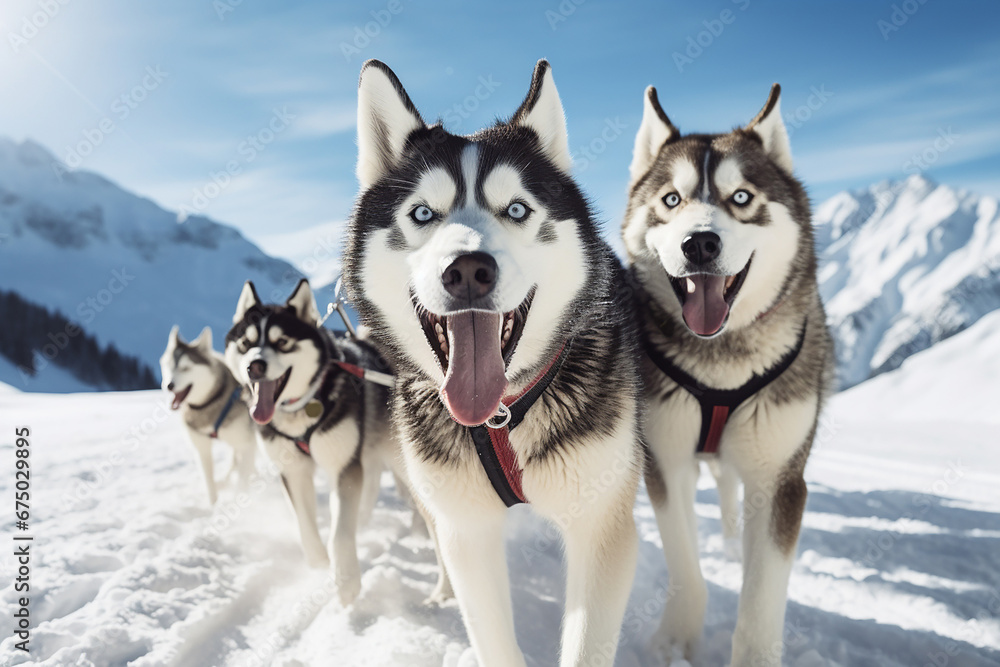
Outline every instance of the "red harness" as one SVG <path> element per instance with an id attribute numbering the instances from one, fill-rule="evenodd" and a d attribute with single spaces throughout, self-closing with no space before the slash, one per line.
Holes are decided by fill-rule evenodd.
<path id="1" fill-rule="evenodd" d="M 731 414 L 743 403 L 756 394 L 786 371 L 796 359 L 803 346 L 808 322 L 804 322 L 796 344 L 781 357 L 776 364 L 760 375 L 755 374 L 743 385 L 735 389 L 722 390 L 708 387 L 686 372 L 670 359 L 659 351 L 645 338 L 644 343 L 646 354 L 661 372 L 694 397 L 700 405 L 702 421 L 695 453 L 717 456 L 722 435 Z"/>
<path id="2" fill-rule="evenodd" d="M 549 385 L 561 367 L 569 350 L 570 341 L 562 346 L 557 354 L 541 372 L 517 395 L 503 398 L 501 402 L 510 416 L 503 425 L 493 426 L 486 424 L 469 428 L 481 464 L 498 496 L 508 507 L 527 502 L 522 487 L 523 470 L 518 463 L 516 455 L 510 443 L 509 433 L 522 422 L 527 412 Z"/>

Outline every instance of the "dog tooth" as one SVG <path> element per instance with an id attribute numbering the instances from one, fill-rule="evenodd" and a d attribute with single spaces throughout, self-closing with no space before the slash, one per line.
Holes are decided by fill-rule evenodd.
<path id="1" fill-rule="evenodd" d="M 687 290 L 689 294 L 693 294 L 696 290 L 696 286 L 694 281 L 690 278 L 687 278 L 686 281 Z"/>
<path id="2" fill-rule="evenodd" d="M 725 285 L 727 289 L 732 286 L 732 285 L 735 281 L 736 276 L 734 275 L 727 277 Z"/>
<path id="3" fill-rule="evenodd" d="M 434 324 L 434 329 L 439 336 L 443 336 L 443 330 L 442 325 L 438 322 Z"/>

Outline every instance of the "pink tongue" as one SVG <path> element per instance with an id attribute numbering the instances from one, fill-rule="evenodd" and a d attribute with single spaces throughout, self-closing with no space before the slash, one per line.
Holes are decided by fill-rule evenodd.
<path id="1" fill-rule="evenodd" d="M 724 298 L 726 277 L 700 274 L 690 276 L 682 279 L 682 287 L 687 294 L 682 309 L 683 318 L 688 327 L 697 335 L 708 336 L 717 333 L 721 328 L 729 311 L 729 307 Z M 693 281 L 695 290 L 691 293 L 689 281 Z"/>
<path id="2" fill-rule="evenodd" d="M 259 424 L 267 424 L 273 417 L 275 410 L 275 389 L 277 384 L 277 380 L 263 380 L 257 383 L 256 401 L 251 408 L 251 415 L 255 422 Z"/>
<path id="3" fill-rule="evenodd" d="M 482 424 L 495 415 L 507 386 L 499 336 L 501 313 L 468 310 L 447 317 L 450 349 L 449 365 L 441 392 L 446 406 L 455 421 L 466 426 L 476 426 Z"/>
<path id="4" fill-rule="evenodd" d="M 182 405 L 183 395 L 174 393 L 174 398 L 171 404 L 171 410 L 177 410 Z"/>

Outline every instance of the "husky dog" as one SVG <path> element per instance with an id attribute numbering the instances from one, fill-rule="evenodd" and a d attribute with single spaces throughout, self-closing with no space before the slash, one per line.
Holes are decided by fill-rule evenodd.
<path id="1" fill-rule="evenodd" d="M 743 585 L 732 647 L 732 665 L 780 665 L 787 586 L 807 494 L 803 472 L 832 373 L 832 344 L 817 288 L 815 255 L 808 198 L 795 176 L 788 137 L 779 109 L 780 87 L 775 84 L 763 109 L 747 126 L 724 134 L 681 134 L 660 107 L 654 87 L 646 89 L 642 122 L 635 143 L 623 236 L 637 290 L 642 334 L 647 353 L 643 367 L 647 404 L 646 440 L 652 453 L 645 477 L 658 522 L 670 575 L 677 593 L 668 600 L 657 640 L 668 654 L 690 656 L 701 636 L 707 591 L 699 566 L 694 501 L 699 455 L 714 459 L 726 538 L 739 541 L 738 481 L 744 481 Z"/>
<path id="2" fill-rule="evenodd" d="M 278 467 L 286 494 L 295 512 L 306 561 L 313 567 L 329 567 L 332 558 L 340 601 L 347 606 L 360 592 L 360 570 L 356 548 L 356 530 L 377 499 L 381 472 L 386 466 L 394 472 L 401 495 L 409 497 L 398 441 L 392 437 L 388 416 L 389 388 L 359 379 L 365 369 L 384 367 L 384 362 L 368 342 L 337 337 L 333 332 L 320 326 L 320 317 L 310 285 L 304 278 L 284 305 L 263 305 L 251 281 L 244 284 L 226 341 L 225 362 L 251 393 L 249 412 L 258 428 L 268 455 Z M 313 475 L 316 464 L 327 473 L 331 487 L 330 504 L 333 525 L 330 533 L 329 556 L 318 533 Z M 433 599 L 440 600 L 450 597 L 450 588 L 443 570 Z"/>
<path id="3" fill-rule="evenodd" d="M 217 487 L 214 475 L 212 453 L 212 441 L 217 438 L 232 446 L 234 454 L 233 464 L 230 475 L 236 472 L 241 489 L 246 487 L 255 471 L 256 435 L 252 422 L 241 399 L 241 387 L 224 363 L 222 356 L 213 351 L 211 329 L 206 326 L 196 339 L 189 344 L 180 339 L 178 326 L 174 326 L 170 332 L 166 349 L 160 360 L 163 389 L 173 394 L 171 409 L 180 410 L 191 440 L 197 450 L 211 505 L 217 501 Z"/>
<path id="4" fill-rule="evenodd" d="M 512 118 L 469 136 L 451 135 L 440 124 L 426 125 L 394 73 L 380 61 L 367 61 L 360 74 L 358 119 L 360 195 L 350 224 L 345 256 L 345 277 L 354 305 L 398 371 L 391 413 L 401 434 L 408 470 L 433 518 L 439 543 L 479 665 L 525 665 L 515 637 L 504 548 L 506 506 L 524 501 L 562 528 L 568 569 L 561 665 L 611 665 L 635 568 L 637 538 L 631 510 L 644 457 L 638 440 L 639 387 L 634 323 L 620 265 L 600 236 L 586 201 L 570 175 L 571 160 L 561 103 L 547 62 L 539 61 L 527 96 Z"/>

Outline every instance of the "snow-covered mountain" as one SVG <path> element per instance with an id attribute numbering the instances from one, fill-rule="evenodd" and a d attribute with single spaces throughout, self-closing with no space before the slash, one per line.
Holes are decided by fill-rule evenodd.
<path id="1" fill-rule="evenodd" d="M 86 171 L 66 172 L 46 149 L 28 140 L 19 144 L 0 137 L 0 287 L 15 291 L 29 301 L 58 310 L 104 344 L 113 343 L 121 352 L 134 355 L 155 368 L 172 324 L 179 323 L 183 336 L 194 337 L 206 324 L 212 327 L 217 346 L 228 329 L 243 281 L 253 279 L 263 299 L 284 300 L 302 274 L 288 262 L 270 257 L 233 228 L 195 215 L 179 224 L 177 215 L 148 200 L 126 191 L 101 176 Z M 33 390 L 32 381 L 3 377 L 18 388 Z M 57 341 L 42 340 L 37 345 L 57 344 L 61 332 L 51 332 Z"/>
<path id="2" fill-rule="evenodd" d="M 863 191 L 839 193 L 819 206 L 815 213 L 821 289 L 837 345 L 839 379 L 842 388 L 852 386 L 873 376 L 898 367 L 905 358 L 969 327 L 986 313 L 1000 307 L 1000 215 L 997 200 L 932 182 L 916 174 L 903 181 L 878 183 Z"/>

